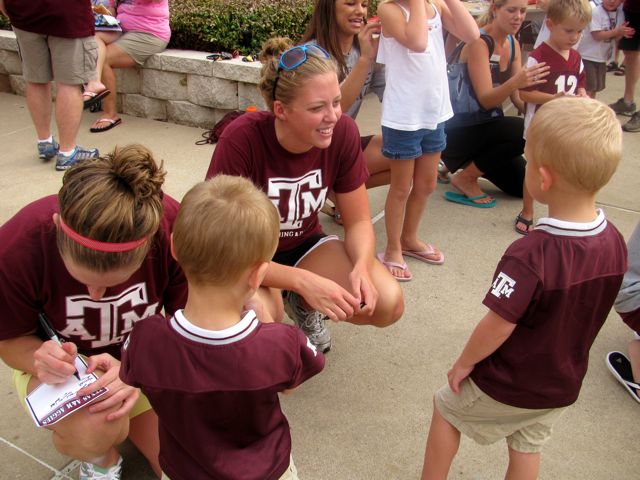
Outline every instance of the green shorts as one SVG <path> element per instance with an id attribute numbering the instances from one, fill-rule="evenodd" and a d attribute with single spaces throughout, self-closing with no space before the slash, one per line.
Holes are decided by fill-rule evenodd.
<path id="1" fill-rule="evenodd" d="M 27 393 L 27 387 L 32 377 L 33 376 L 25 372 L 18 370 L 12 369 L 13 383 L 23 408 L 28 411 L 28 410 L 25 400 Z M 151 405 L 145 395 L 141 391 L 139 399 L 129 413 L 129 418 L 131 419 L 143 413 L 152 409 Z"/>
<path id="2" fill-rule="evenodd" d="M 504 404 L 493 399 L 483 392 L 472 380 L 467 378 L 460 385 L 460 395 L 455 394 L 447 384 L 435 393 L 435 405 L 442 417 L 462 433 L 471 438 L 480 444 L 488 445 L 506 437 L 508 446 L 516 451 L 524 453 L 537 453 L 541 451 L 545 442 L 550 438 L 554 422 L 563 414 L 567 407 L 547 409 L 530 409 L 520 408 Z"/>
<path id="3" fill-rule="evenodd" d="M 19 54 L 22 61 L 23 76 L 29 83 L 47 83 L 53 80 L 59 83 L 69 85 L 80 85 L 96 78 L 96 71 L 98 48 L 95 37 L 75 38 L 65 38 L 45 35 L 24 31 L 13 27 L 18 45 Z"/>

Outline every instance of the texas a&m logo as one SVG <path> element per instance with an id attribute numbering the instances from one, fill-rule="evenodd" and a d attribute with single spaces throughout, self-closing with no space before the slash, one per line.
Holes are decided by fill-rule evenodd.
<path id="1" fill-rule="evenodd" d="M 516 281 L 507 275 L 502 272 L 500 272 L 495 279 L 493 283 L 491 293 L 498 298 L 504 295 L 506 298 L 510 298 L 511 294 L 514 292 L 514 288 L 516 284 Z"/>
<path id="2" fill-rule="evenodd" d="M 78 337 L 82 340 L 91 342 L 91 348 L 98 348 L 113 344 L 121 343 L 123 339 L 132 329 L 134 324 L 138 321 L 158 312 L 158 303 L 149 304 L 146 284 L 142 282 L 131 286 L 116 296 L 104 297 L 99 300 L 93 300 L 87 295 L 78 295 L 66 297 L 66 309 L 67 325 L 65 329 L 60 331 L 61 335 L 68 338 Z"/>
<path id="3" fill-rule="evenodd" d="M 267 194 L 278 210 L 280 215 L 281 237 L 284 231 L 302 229 L 303 220 L 309 217 L 315 212 L 319 211 L 325 201 L 328 188 L 323 186 L 321 169 L 315 169 L 298 178 L 273 177 L 269 179 Z"/>

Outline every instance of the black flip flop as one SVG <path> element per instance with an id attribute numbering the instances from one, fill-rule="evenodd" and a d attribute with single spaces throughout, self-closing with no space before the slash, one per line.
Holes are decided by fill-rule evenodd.
<path id="1" fill-rule="evenodd" d="M 87 91 L 83 92 L 83 96 L 87 96 L 90 98 L 85 99 L 83 109 L 88 109 L 99 102 L 111 93 L 109 89 L 105 89 L 100 92 L 93 92 Z"/>
<path id="2" fill-rule="evenodd" d="M 89 132 L 96 133 L 104 132 L 113 128 L 123 122 L 122 121 L 121 118 L 114 119 L 106 118 L 102 118 L 96 121 L 96 123 L 104 122 L 108 124 L 104 127 L 91 127 Z"/>
<path id="3" fill-rule="evenodd" d="M 616 351 L 613 351 L 608 353 L 605 359 L 608 368 L 614 376 L 624 387 L 637 402 L 640 403 L 640 397 L 638 394 L 637 390 L 640 390 L 640 385 L 634 382 L 632 370 L 630 362 L 624 354 Z"/>
<path id="4" fill-rule="evenodd" d="M 521 211 L 516 217 L 514 224 L 514 230 L 521 235 L 529 235 L 527 234 L 531 231 L 531 227 L 533 224 L 533 220 L 529 220 L 525 219 L 522 215 Z M 525 225 L 526 229 L 527 230 L 522 230 L 517 228 L 518 223 L 521 223 Z"/>

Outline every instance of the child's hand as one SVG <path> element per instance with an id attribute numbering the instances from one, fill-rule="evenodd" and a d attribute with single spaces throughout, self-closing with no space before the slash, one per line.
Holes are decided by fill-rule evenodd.
<path id="1" fill-rule="evenodd" d="M 463 366 L 459 364 L 459 361 L 456 362 L 451 369 L 447 374 L 449 386 L 455 394 L 460 394 L 460 384 L 464 379 L 468 377 L 473 370 L 475 365 L 468 367 Z"/>
<path id="2" fill-rule="evenodd" d="M 514 78 L 515 78 L 517 89 L 524 89 L 538 84 L 547 83 L 545 77 L 549 75 L 549 66 L 544 61 L 531 67 L 523 67 Z"/>
<path id="3" fill-rule="evenodd" d="M 619 26 L 615 29 L 617 33 L 616 36 L 621 37 L 628 38 L 632 38 L 635 33 L 635 29 L 631 27 L 629 27 L 629 23 L 630 22 L 626 21 Z"/>
<path id="4" fill-rule="evenodd" d="M 567 95 L 566 92 L 562 91 L 560 91 L 553 95 L 553 98 L 561 98 Z"/>

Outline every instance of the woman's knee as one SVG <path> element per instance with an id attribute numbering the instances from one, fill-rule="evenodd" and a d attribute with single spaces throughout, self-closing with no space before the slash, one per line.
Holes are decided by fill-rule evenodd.
<path id="1" fill-rule="evenodd" d="M 392 325 L 400 319 L 403 315 L 405 306 L 403 293 L 399 283 L 392 278 L 390 278 L 377 288 L 380 294 L 374 315 L 372 317 L 372 325 L 382 328 Z"/>

